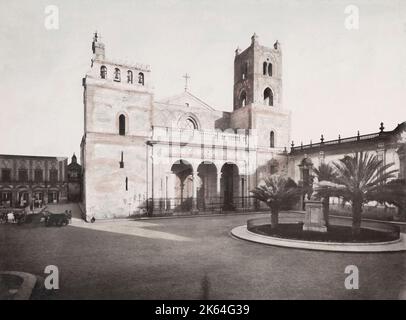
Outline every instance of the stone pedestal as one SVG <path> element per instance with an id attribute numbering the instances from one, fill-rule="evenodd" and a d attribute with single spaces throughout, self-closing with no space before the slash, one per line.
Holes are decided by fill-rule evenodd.
<path id="1" fill-rule="evenodd" d="M 323 206 L 321 201 L 310 200 L 306 200 L 305 203 L 305 208 L 306 210 L 304 223 L 303 228 L 304 231 L 327 232 L 326 221 L 325 223 L 323 212 Z"/>

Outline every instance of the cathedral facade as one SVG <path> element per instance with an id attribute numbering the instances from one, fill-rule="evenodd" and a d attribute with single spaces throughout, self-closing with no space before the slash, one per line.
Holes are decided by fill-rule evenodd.
<path id="1" fill-rule="evenodd" d="M 148 65 L 132 64 L 110 60 L 105 56 L 105 46 L 95 34 L 92 45 L 93 56 L 91 67 L 83 80 L 84 94 L 84 133 L 81 144 L 81 161 L 83 168 L 82 198 L 87 217 L 99 219 L 143 215 L 172 215 L 181 212 L 197 213 L 233 211 L 259 209 L 250 196 L 250 191 L 260 183 L 264 177 L 273 174 L 283 174 L 289 176 L 302 185 L 310 183 L 314 168 L 320 164 L 337 160 L 358 151 L 368 151 L 377 154 L 385 163 L 394 162 L 401 178 L 406 178 L 405 122 L 387 132 L 383 125 L 374 133 L 327 141 L 322 136 L 319 142 L 296 146 L 290 140 L 291 114 L 283 105 L 282 92 L 282 48 L 277 40 L 270 48 L 260 44 L 256 35 L 252 36 L 250 46 L 243 51 L 235 50 L 234 67 L 233 112 L 225 112 L 207 104 L 187 90 L 176 95 L 160 100 L 155 100 L 151 82 L 151 70 Z"/>
<path id="2" fill-rule="evenodd" d="M 193 213 L 210 211 L 245 210 L 254 206 L 249 191 L 256 186 L 263 177 L 271 173 L 287 173 L 288 167 L 287 148 L 290 142 L 290 111 L 283 107 L 282 92 L 282 50 L 278 41 L 268 48 L 259 44 L 258 38 L 254 33 L 249 47 L 243 51 L 236 49 L 234 63 L 234 95 L 232 112 L 221 111 L 199 99 L 187 90 L 171 97 L 157 101 L 151 88 L 151 70 L 149 66 L 139 64 L 133 65 L 107 59 L 105 53 L 105 46 L 95 34 L 92 46 L 93 56 L 91 67 L 83 80 L 84 94 L 84 134 L 81 145 L 81 160 L 83 167 L 83 199 L 87 217 L 110 218 L 147 214 L 174 214 L 187 211 Z"/>

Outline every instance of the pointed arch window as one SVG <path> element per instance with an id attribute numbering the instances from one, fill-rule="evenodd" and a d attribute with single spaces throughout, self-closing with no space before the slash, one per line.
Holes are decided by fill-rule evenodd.
<path id="1" fill-rule="evenodd" d="M 133 72 L 130 70 L 128 70 L 127 73 L 127 83 L 128 83 L 132 84 L 133 82 Z"/>
<path id="2" fill-rule="evenodd" d="M 240 107 L 245 107 L 246 105 L 246 92 L 244 91 L 242 91 L 240 95 Z"/>
<path id="3" fill-rule="evenodd" d="M 270 134 L 270 148 L 274 148 L 275 146 L 275 135 L 274 131 L 271 131 Z"/>
<path id="4" fill-rule="evenodd" d="M 267 62 L 263 62 L 263 75 L 266 75 L 267 73 Z"/>
<path id="5" fill-rule="evenodd" d="M 247 61 L 243 63 L 241 67 L 242 78 L 243 80 L 247 78 L 248 68 L 248 63 Z"/>
<path id="6" fill-rule="evenodd" d="M 114 77 L 114 81 L 118 81 L 119 83 L 121 80 L 121 74 L 120 69 L 116 68 L 115 67 Z"/>
<path id="7" fill-rule="evenodd" d="M 144 85 L 144 75 L 141 71 L 138 75 L 138 83 L 142 85 Z"/>
<path id="8" fill-rule="evenodd" d="M 125 115 L 121 114 L 119 117 L 119 135 L 120 135 L 124 136 L 126 132 L 126 119 Z"/>
<path id="9" fill-rule="evenodd" d="M 107 70 L 106 66 L 102 65 L 104 66 L 101 66 L 100 71 L 100 76 L 102 79 L 106 79 L 107 77 Z"/>
<path id="10" fill-rule="evenodd" d="M 273 106 L 273 93 L 272 91 L 269 87 L 264 90 L 264 104 L 268 106 Z"/>

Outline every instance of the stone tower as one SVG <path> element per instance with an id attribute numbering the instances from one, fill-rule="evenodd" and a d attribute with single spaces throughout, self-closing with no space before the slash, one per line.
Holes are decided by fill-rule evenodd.
<path id="1" fill-rule="evenodd" d="M 138 212 L 144 207 L 147 196 L 147 186 L 146 182 L 148 159 L 146 152 L 146 142 L 151 135 L 153 98 L 151 82 L 151 72 L 149 66 L 145 65 L 112 60 L 105 55 L 105 47 L 96 32 L 93 39 L 92 48 L 93 55 L 91 67 L 83 80 L 84 93 L 83 97 L 84 107 L 84 133 L 81 145 L 81 153 L 83 169 L 83 179 L 84 183 L 83 196 L 87 216 L 91 217 L 97 212 L 99 218 L 111 218 L 118 214 Z"/>
<path id="2" fill-rule="evenodd" d="M 277 41 L 270 47 L 266 47 L 259 44 L 258 37 L 255 33 L 251 38 L 251 45 L 243 51 L 237 48 L 234 63 L 233 113 L 231 115 L 231 127 L 237 129 L 251 129 L 255 130 L 258 136 L 258 143 L 260 147 L 273 149 L 288 147 L 290 138 L 290 112 L 283 108 L 282 97 L 282 52 L 280 43 Z"/>
<path id="3" fill-rule="evenodd" d="M 252 103 L 259 104 L 265 104 L 276 107 L 282 106 L 282 54 L 280 45 L 277 40 L 272 48 L 261 46 L 258 41 L 258 37 L 255 33 L 251 38 L 251 45 L 245 51 L 241 52 L 237 48 L 234 63 L 234 110 Z M 264 91 L 269 88 L 266 94 L 268 99 L 264 101 Z"/>

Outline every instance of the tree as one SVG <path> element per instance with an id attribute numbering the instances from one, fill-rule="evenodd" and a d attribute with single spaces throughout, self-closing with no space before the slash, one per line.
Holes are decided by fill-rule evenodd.
<path id="1" fill-rule="evenodd" d="M 292 179 L 279 175 L 272 175 L 264 179 L 264 184 L 257 187 L 253 190 L 251 192 L 254 198 L 267 204 L 270 209 L 271 213 L 271 228 L 274 229 L 278 227 L 279 219 L 279 214 L 280 210 L 284 209 L 288 209 L 299 200 L 302 191 Z"/>
<path id="2" fill-rule="evenodd" d="M 399 218 L 402 220 L 406 220 L 406 179 L 394 179 L 383 185 L 374 193 L 372 195 L 372 199 L 381 203 L 388 203 L 394 205 L 398 208 Z"/>
<path id="3" fill-rule="evenodd" d="M 331 165 L 325 163 L 321 163 L 318 168 L 314 168 L 314 172 L 317 178 L 318 178 L 318 182 L 324 181 L 328 181 L 333 182 L 336 176 L 334 169 Z M 329 208 L 330 196 L 332 196 L 332 194 L 325 189 L 324 189 L 317 191 L 315 196 L 322 199 L 323 209 L 323 214 L 327 227 L 329 224 Z"/>
<path id="4" fill-rule="evenodd" d="M 317 192 L 324 192 L 328 193 L 332 196 L 342 197 L 346 201 L 351 203 L 352 209 L 352 226 L 353 234 L 356 235 L 360 234 L 362 210 L 363 204 L 373 200 L 377 200 L 378 191 L 381 190 L 388 180 L 395 178 L 397 170 L 390 169 L 395 163 L 384 164 L 376 155 L 371 155 L 367 152 L 358 152 L 351 156 L 347 156 L 339 161 L 332 164 L 336 174 L 334 182 L 324 181 L 319 182 L 317 188 Z"/>

